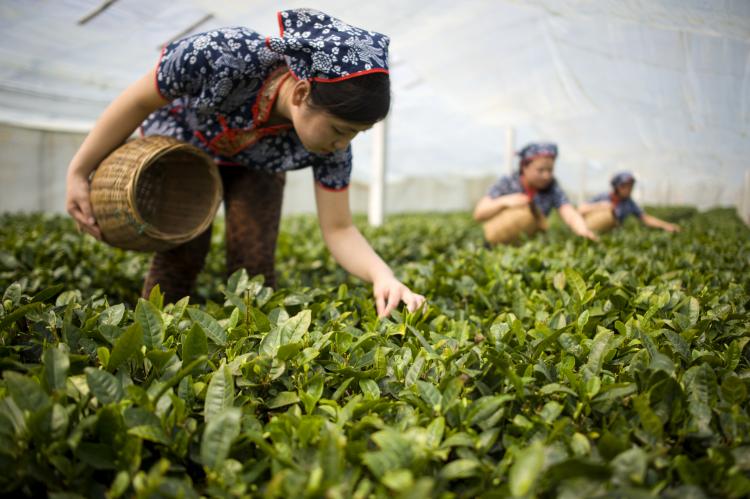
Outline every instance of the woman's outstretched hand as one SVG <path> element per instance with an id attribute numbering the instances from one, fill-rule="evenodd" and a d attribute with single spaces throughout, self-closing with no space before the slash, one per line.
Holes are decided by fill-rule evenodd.
<path id="1" fill-rule="evenodd" d="M 598 242 L 599 240 L 598 236 L 588 228 L 585 228 L 576 233 L 578 234 L 578 235 L 585 238 L 595 242 Z"/>
<path id="2" fill-rule="evenodd" d="M 392 275 L 387 275 L 382 277 L 375 279 L 373 283 L 373 292 L 376 304 L 377 313 L 380 318 L 387 317 L 402 302 L 406 305 L 409 312 L 413 312 L 425 304 L 425 297 L 412 291 Z"/>

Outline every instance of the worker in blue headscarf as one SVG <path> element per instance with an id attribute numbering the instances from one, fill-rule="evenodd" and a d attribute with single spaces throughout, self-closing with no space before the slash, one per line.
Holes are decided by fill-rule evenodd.
<path id="1" fill-rule="evenodd" d="M 635 179 L 632 173 L 626 171 L 616 174 L 611 180 L 612 191 L 599 194 L 591 199 L 590 203 L 584 203 L 579 206 L 579 210 L 582 215 L 586 215 L 591 212 L 600 209 L 607 208 L 611 209 L 618 223 L 622 224 L 628 216 L 634 216 L 647 226 L 664 230 L 670 232 L 676 232 L 680 230 L 680 226 L 665 221 L 644 212 L 631 197 Z"/>
<path id="2" fill-rule="evenodd" d="M 558 146 L 553 143 L 542 142 L 528 144 L 516 154 L 520 157 L 519 169 L 512 174 L 500 177 L 483 198 L 476 205 L 473 215 L 476 221 L 485 223 L 509 208 L 530 206 L 546 218 L 553 209 L 557 209 L 563 221 L 577 235 L 593 240 L 597 239 L 596 235 L 588 229 L 583 219 L 570 202 L 554 176 L 554 168 L 558 153 Z M 492 240 L 485 235 L 491 245 L 497 242 Z"/>

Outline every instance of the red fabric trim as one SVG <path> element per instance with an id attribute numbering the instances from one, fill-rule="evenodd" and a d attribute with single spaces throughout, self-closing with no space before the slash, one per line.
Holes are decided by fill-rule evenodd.
<path id="1" fill-rule="evenodd" d="M 292 128 L 292 124 L 282 124 L 280 125 L 276 125 L 265 127 L 256 131 L 261 132 L 265 135 L 263 136 L 276 133 Z M 265 132 L 268 131 L 268 133 Z"/>
<path id="2" fill-rule="evenodd" d="M 389 74 L 389 70 L 382 68 L 373 68 L 373 69 L 362 71 L 339 77 L 330 79 L 326 79 L 318 77 L 311 78 L 311 80 L 322 83 L 333 83 L 349 79 L 367 74 L 376 73 L 380 73 Z"/>
<path id="3" fill-rule="evenodd" d="M 292 128 L 292 124 L 284 124 L 262 127 L 269 119 L 283 83 L 292 73 L 286 66 L 281 66 L 270 74 L 265 80 L 259 90 L 252 108 L 252 125 L 248 128 L 232 128 L 227 121 L 226 117 L 217 113 L 216 119 L 223 130 L 209 141 L 200 131 L 195 131 L 194 135 L 211 151 L 219 156 L 230 157 L 253 145 L 266 136 L 277 134 Z M 277 82 L 278 84 L 266 105 L 261 110 L 261 104 L 271 82 Z M 278 76 L 283 72 L 287 73 L 282 76 Z"/>
<path id="4" fill-rule="evenodd" d="M 282 18 L 282 13 L 283 12 L 279 11 L 277 13 L 277 19 L 279 27 L 279 29 L 281 37 L 283 37 L 284 33 L 284 30 Z"/>
<path id="5" fill-rule="evenodd" d="M 533 199 L 537 192 L 537 190 L 529 186 L 528 185 L 523 175 L 520 176 L 520 181 L 525 193 L 529 198 L 530 200 Z"/>
<path id="6" fill-rule="evenodd" d="M 223 156 L 232 156 L 253 145 L 264 137 L 276 134 L 292 128 L 292 124 L 285 124 L 262 127 L 263 123 L 267 122 L 270 117 L 273 107 L 278 97 L 282 84 L 292 73 L 283 65 L 268 76 L 259 90 L 252 108 L 252 117 L 253 125 L 248 128 L 233 129 L 229 127 L 224 116 L 218 115 L 217 119 L 224 130 L 205 144 L 214 152 Z M 232 140 L 241 133 L 251 134 L 249 139 L 238 145 L 233 151 L 226 151 L 217 147 L 216 143 L 226 135 Z M 260 104 L 268 86 L 282 72 L 287 72 L 279 82 L 265 109 L 260 110 Z"/>
<path id="7" fill-rule="evenodd" d="M 236 129 L 230 128 L 222 115 L 217 115 L 217 119 L 224 130 L 218 134 L 210 141 L 206 141 L 202 134 L 199 137 L 209 149 L 218 155 L 229 157 L 236 155 L 241 151 L 253 145 L 264 137 L 276 134 L 292 127 L 292 125 L 281 124 L 257 129 L 253 127 Z M 224 139 L 227 135 L 232 143 L 240 132 L 249 134 L 249 139 L 235 146 L 233 150 L 229 150 L 216 144 Z"/>
<path id="8" fill-rule="evenodd" d="M 231 131 L 227 124 L 226 119 L 223 115 L 219 114 L 217 114 L 217 119 L 222 127 L 223 130 L 226 131 L 228 130 Z"/>
<path id="9" fill-rule="evenodd" d="M 525 166 L 529 164 L 535 159 L 543 157 L 548 157 L 554 159 L 556 159 L 556 155 L 544 153 L 540 153 L 540 154 L 535 155 L 528 158 L 525 158 L 521 160 L 521 167 Z M 515 154 L 518 155 L 518 153 Z"/>
<path id="10" fill-rule="evenodd" d="M 611 194 L 610 192 L 610 200 L 614 207 L 616 208 L 621 201 L 622 201 L 616 193 L 612 192 Z"/>
<path id="11" fill-rule="evenodd" d="M 371 73 L 380 73 L 389 74 L 388 70 L 381 68 L 374 68 L 374 69 L 353 73 L 348 75 L 331 79 L 326 79 L 318 77 L 313 78 L 309 79 L 320 83 L 333 83 L 338 82 Z M 292 76 L 296 81 L 300 81 L 302 79 L 297 75 L 290 69 L 290 72 Z"/>
<path id="12" fill-rule="evenodd" d="M 292 73 L 286 66 L 283 66 L 273 71 L 264 81 L 257 95 L 254 103 L 252 107 L 252 114 L 254 126 L 256 129 L 260 125 L 268 120 L 272 111 L 274 103 L 276 102 L 280 89 L 284 82 Z M 265 111 L 263 116 L 261 116 L 260 109 L 260 102 L 269 84 L 274 81 L 278 74 L 284 71 L 288 73 L 282 77 L 273 95 L 272 95 L 268 105 L 263 111 Z"/>
<path id="13" fill-rule="evenodd" d="M 291 70 L 286 75 L 282 77 L 277 87 L 272 95 L 267 108 L 266 109 L 266 114 L 264 122 L 268 120 L 272 112 L 274 106 L 280 93 L 280 91 L 284 83 L 291 75 Z"/>
<path id="14" fill-rule="evenodd" d="M 208 147 L 210 147 L 210 143 L 209 142 L 203 134 L 202 132 L 198 131 L 194 131 L 194 136 L 196 137 Z"/>
<path id="15" fill-rule="evenodd" d="M 270 36 L 266 36 L 265 41 L 265 43 L 266 47 L 270 49 Z"/>
<path id="16" fill-rule="evenodd" d="M 556 158 L 556 155 L 547 153 L 539 153 L 541 154 L 537 154 L 528 158 L 529 161 L 542 157 L 545 157 Z"/>
<path id="17" fill-rule="evenodd" d="M 327 191 L 332 192 L 343 192 L 348 190 L 349 186 L 349 185 L 339 189 L 333 188 L 323 185 L 320 181 L 316 181 L 316 185 L 317 184 L 322 188 Z"/>
<path id="18" fill-rule="evenodd" d="M 158 94 L 166 101 L 171 101 L 163 95 L 159 87 L 158 82 L 158 75 L 159 67 L 166 51 L 167 45 L 166 43 L 162 48 L 160 55 L 155 68 L 154 75 L 154 83 Z"/>
<path id="19" fill-rule="evenodd" d="M 374 69 L 362 71 L 348 75 L 330 79 L 318 78 L 320 77 L 312 78 L 311 80 L 324 83 L 331 83 L 348 79 L 366 74 L 379 72 L 382 73 L 389 74 L 389 70 L 382 68 L 374 68 Z M 284 34 L 284 29 L 282 17 L 282 11 L 277 11 L 277 20 L 279 27 L 280 36 L 283 38 Z M 269 47 L 269 37 L 266 37 L 266 46 Z M 296 80 L 300 79 L 297 75 L 292 72 L 292 74 Z"/>
<path id="20" fill-rule="evenodd" d="M 278 97 L 282 84 L 291 73 L 286 66 L 282 66 L 273 72 L 266 78 L 257 95 L 252 108 L 252 126 L 248 128 L 241 128 L 235 129 L 230 127 L 224 116 L 217 114 L 217 119 L 223 130 L 210 141 L 204 142 L 209 149 L 220 156 L 233 156 L 256 143 L 265 136 L 277 134 L 293 127 L 291 124 L 284 124 L 262 127 L 264 123 L 268 121 L 272 112 L 273 106 Z M 261 102 L 268 87 L 283 71 L 287 73 L 278 80 L 278 85 L 265 107 L 261 110 Z M 228 138 L 230 143 L 235 143 L 238 137 L 245 134 L 249 136 L 247 140 L 238 144 L 231 150 L 226 150 L 226 144 L 222 147 L 217 144 Z"/>

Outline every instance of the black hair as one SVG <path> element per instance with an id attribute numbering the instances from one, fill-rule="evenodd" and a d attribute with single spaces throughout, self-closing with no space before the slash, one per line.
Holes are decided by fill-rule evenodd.
<path id="1" fill-rule="evenodd" d="M 385 118 L 389 112 L 390 104 L 390 80 L 387 73 L 375 72 L 335 82 L 323 82 L 311 81 L 311 87 L 309 103 L 312 107 L 322 110 L 340 119 L 354 123 L 373 124 Z"/>

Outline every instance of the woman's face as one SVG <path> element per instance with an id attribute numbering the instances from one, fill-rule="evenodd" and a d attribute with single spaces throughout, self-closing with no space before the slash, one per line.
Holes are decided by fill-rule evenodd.
<path id="1" fill-rule="evenodd" d="M 553 173 L 555 161 L 552 157 L 539 157 L 532 160 L 523 170 L 523 175 L 528 185 L 533 188 L 539 190 L 543 190 L 550 186 L 554 178 Z"/>
<path id="2" fill-rule="evenodd" d="M 308 102 L 309 92 L 309 83 L 305 81 L 297 81 L 292 96 L 291 116 L 292 124 L 304 147 L 310 152 L 318 154 L 329 154 L 346 148 L 358 133 L 371 129 L 371 124 L 354 123 L 337 118 L 323 110 L 311 107 Z"/>
<path id="3" fill-rule="evenodd" d="M 628 199 L 631 195 L 634 183 L 629 182 L 628 183 L 624 183 L 617 186 L 615 190 L 618 197 L 622 199 Z"/>

